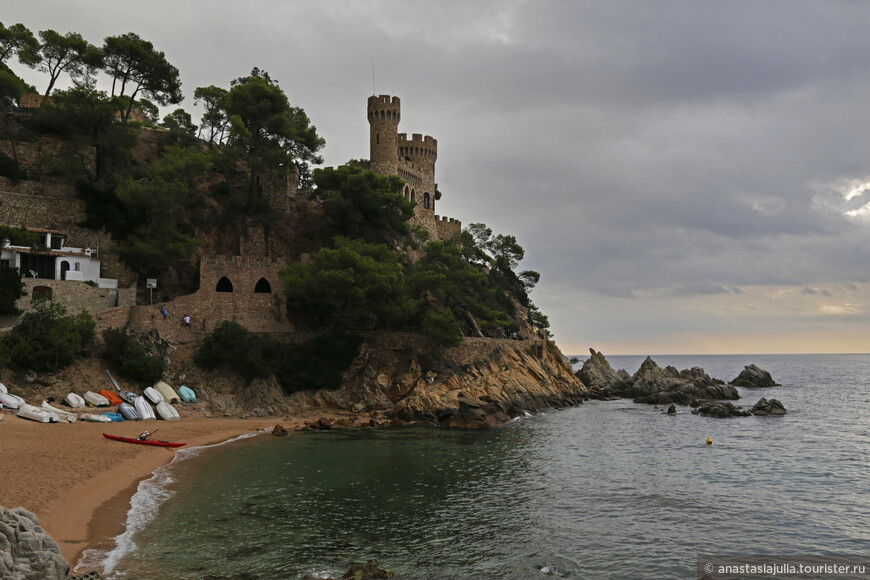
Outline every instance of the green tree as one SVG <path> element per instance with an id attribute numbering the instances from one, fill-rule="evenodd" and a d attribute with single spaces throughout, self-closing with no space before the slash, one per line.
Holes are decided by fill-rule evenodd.
<path id="1" fill-rule="evenodd" d="M 18 76 L 7 66 L 0 61 L 0 111 L 6 111 L 12 108 L 19 100 L 22 95 L 26 93 L 35 91 L 35 89 Z"/>
<path id="2" fill-rule="evenodd" d="M 208 142 L 210 146 L 217 144 L 223 144 L 225 134 L 229 124 L 229 118 L 226 111 L 227 90 L 216 86 L 212 85 L 206 87 L 199 87 L 195 89 L 194 98 L 194 103 L 202 105 L 204 109 L 200 124 L 198 137 L 203 137 L 203 131 L 208 130 Z"/>
<path id="3" fill-rule="evenodd" d="M 363 239 L 367 241 L 384 243 L 405 238 L 410 234 L 409 221 L 414 215 L 414 202 L 406 201 L 400 192 L 404 182 L 397 176 L 382 176 L 354 165 L 347 165 L 334 169 L 314 169 L 314 181 L 317 187 L 315 195 L 323 201 L 324 210 L 341 236 Z"/>
<path id="4" fill-rule="evenodd" d="M 62 163 L 76 163 L 77 173 L 90 181 L 103 180 L 113 180 L 118 175 L 127 174 L 133 162 L 132 151 L 137 141 L 138 129 L 116 122 L 116 106 L 106 94 L 89 87 L 76 87 L 63 91 L 58 91 L 36 111 L 36 121 L 41 130 L 66 136 L 64 149 L 58 157 Z M 90 146 L 96 149 L 95 173 L 91 171 Z"/>
<path id="5" fill-rule="evenodd" d="M 442 242 L 432 242 L 426 245 L 423 255 L 413 266 L 409 274 L 409 284 L 417 296 L 428 295 L 436 299 L 436 304 L 426 303 L 433 313 L 424 313 L 423 326 L 443 344 L 454 344 L 461 339 L 461 329 L 492 331 L 510 326 L 512 323 L 499 297 L 499 292 L 482 268 L 469 263 L 463 258 L 461 249 L 455 245 Z M 460 326 L 457 321 L 464 321 Z"/>
<path id="6" fill-rule="evenodd" d="M 197 125 L 193 124 L 191 116 L 184 109 L 178 108 L 163 118 L 161 126 L 168 130 L 173 143 L 181 145 L 192 145 L 196 140 Z"/>
<path id="7" fill-rule="evenodd" d="M 108 329 L 103 332 L 104 347 L 101 356 L 105 362 L 122 376 L 133 381 L 150 385 L 161 379 L 165 368 L 164 360 L 157 356 L 149 355 L 145 347 L 137 340 L 120 329 Z"/>
<path id="8" fill-rule="evenodd" d="M 221 367 L 228 367 L 242 375 L 248 381 L 257 377 L 268 377 L 271 371 L 264 354 L 264 342 L 238 323 L 233 321 L 220 321 L 212 332 L 208 334 L 194 356 L 194 362 L 202 368 L 210 370 Z"/>
<path id="9" fill-rule="evenodd" d="M 280 272 L 287 299 L 288 311 L 292 316 L 316 327 L 332 326 L 336 328 L 355 329 L 395 328 L 404 326 L 417 309 L 416 303 L 409 296 L 402 267 L 403 256 L 388 249 L 386 245 L 369 244 L 364 241 L 335 237 L 335 248 L 324 248 L 318 251 L 309 263 L 296 262 Z"/>
<path id="10" fill-rule="evenodd" d="M 188 199 L 188 186 L 182 181 L 169 181 L 158 175 L 150 179 L 138 180 L 128 177 L 121 179 L 116 190 L 117 196 L 135 222 L 141 224 L 117 243 L 115 249 L 128 265 L 142 275 L 155 275 L 164 271 L 173 261 L 190 259 L 192 252 L 201 244 L 193 235 L 192 229 L 180 211 Z"/>
<path id="11" fill-rule="evenodd" d="M 326 144 L 301 108 L 291 106 L 283 90 L 264 71 L 254 68 L 249 76 L 235 79 L 226 98 L 226 110 L 229 117 L 229 143 L 240 152 L 247 165 L 249 173 L 249 207 L 253 207 L 254 198 L 258 190 L 258 179 L 265 171 L 287 169 L 293 164 L 301 168 L 306 167 L 310 163 L 321 163 L 322 159 L 316 153 Z"/>
<path id="12" fill-rule="evenodd" d="M 87 42 L 79 33 L 69 32 L 63 35 L 50 29 L 38 32 L 41 40 L 37 49 L 30 46 L 20 49 L 19 58 L 23 63 L 49 75 L 49 83 L 44 95 L 48 97 L 60 75 L 66 72 L 77 85 L 91 86 L 92 82 L 91 74 L 101 66 L 103 54 L 99 48 Z"/>
<path id="13" fill-rule="evenodd" d="M 19 59 L 25 64 L 31 64 L 28 59 L 38 52 L 39 47 L 39 43 L 30 30 L 21 23 L 17 23 L 7 27 L 0 21 L 0 63 L 4 63 L 15 54 L 19 55 Z"/>
<path id="14" fill-rule="evenodd" d="M 92 317 L 84 310 L 75 316 L 67 315 L 64 306 L 48 301 L 38 301 L 33 312 L 26 313 L 20 322 L 0 339 L 0 364 L 22 370 L 55 371 L 67 366 L 93 342 L 95 331 L 95 323 Z"/>
<path id="15" fill-rule="evenodd" d="M 24 294 L 24 286 L 21 280 L 21 276 L 18 269 L 5 266 L 0 266 L 0 315 L 15 315 L 20 313 L 20 310 L 16 307 L 15 303 Z M 0 234 L 1 239 L 3 234 Z"/>
<path id="16" fill-rule="evenodd" d="M 133 109 L 133 105 L 139 95 L 163 106 L 180 103 L 182 99 L 180 75 L 178 69 L 167 61 L 164 53 L 156 50 L 151 42 L 143 39 L 134 33 L 130 32 L 119 36 L 106 37 L 102 51 L 104 55 L 104 69 L 112 78 L 112 97 L 118 96 L 122 105 L 119 109 L 123 123 L 127 122 Z"/>

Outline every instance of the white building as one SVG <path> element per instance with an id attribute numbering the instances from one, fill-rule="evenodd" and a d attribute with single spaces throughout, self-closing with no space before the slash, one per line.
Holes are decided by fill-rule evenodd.
<path id="1" fill-rule="evenodd" d="M 67 236 L 62 231 L 34 228 L 27 228 L 28 231 L 40 235 L 48 251 L 35 251 L 29 247 L 12 245 L 8 239 L 2 241 L 0 248 L 0 266 L 17 268 L 23 277 L 50 280 L 61 280 L 91 282 L 100 288 L 118 288 L 117 279 L 100 278 L 100 262 L 97 249 L 66 247 L 64 243 Z"/>

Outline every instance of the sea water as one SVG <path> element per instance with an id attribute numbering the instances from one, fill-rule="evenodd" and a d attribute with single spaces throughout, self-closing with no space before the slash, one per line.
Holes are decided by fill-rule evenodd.
<path id="1" fill-rule="evenodd" d="M 712 376 L 730 381 L 750 362 L 769 370 L 782 387 L 742 389 L 739 403 L 751 407 L 761 396 L 779 399 L 790 412 L 782 417 L 705 418 L 679 406 L 677 416 L 664 415 L 664 409 L 623 400 L 591 403 L 521 419 L 485 432 L 425 428 L 318 433 L 278 438 L 261 436 L 195 452 L 163 469 L 140 487 L 128 517 L 128 532 L 110 552 L 91 551 L 86 560 L 100 563 L 111 578 L 218 578 L 293 579 L 306 574 L 340 577 L 350 563 L 375 558 L 405 578 L 693 578 L 698 553 L 791 554 L 870 554 L 870 479 L 866 464 L 869 450 L 870 355 L 785 356 L 653 356 L 661 366 L 702 367 Z M 612 366 L 634 372 L 644 357 L 610 357 Z"/>

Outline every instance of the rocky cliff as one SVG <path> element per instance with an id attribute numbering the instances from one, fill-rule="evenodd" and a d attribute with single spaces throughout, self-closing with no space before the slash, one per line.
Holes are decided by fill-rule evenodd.
<path id="1" fill-rule="evenodd" d="M 345 411 L 373 424 L 430 424 L 469 428 L 494 426 L 526 413 L 534 413 L 549 408 L 578 404 L 589 395 L 587 389 L 573 373 L 570 365 L 552 342 L 543 340 L 518 341 L 487 339 L 470 339 L 457 348 L 435 349 L 414 335 L 398 333 L 374 333 L 367 337 L 359 355 L 345 375 L 342 387 L 335 391 L 310 391 L 284 396 L 274 380 L 256 381 L 246 387 L 225 377 L 215 377 L 203 382 L 205 399 L 210 401 L 214 413 L 262 415 L 298 414 L 320 409 Z"/>

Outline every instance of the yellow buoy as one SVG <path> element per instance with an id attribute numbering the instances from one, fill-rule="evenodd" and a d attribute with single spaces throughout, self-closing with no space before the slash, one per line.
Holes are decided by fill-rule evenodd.
<path id="1" fill-rule="evenodd" d="M 711 437 L 708 437 L 706 441 L 707 445 L 710 446 L 713 444 L 713 441 Z"/>

